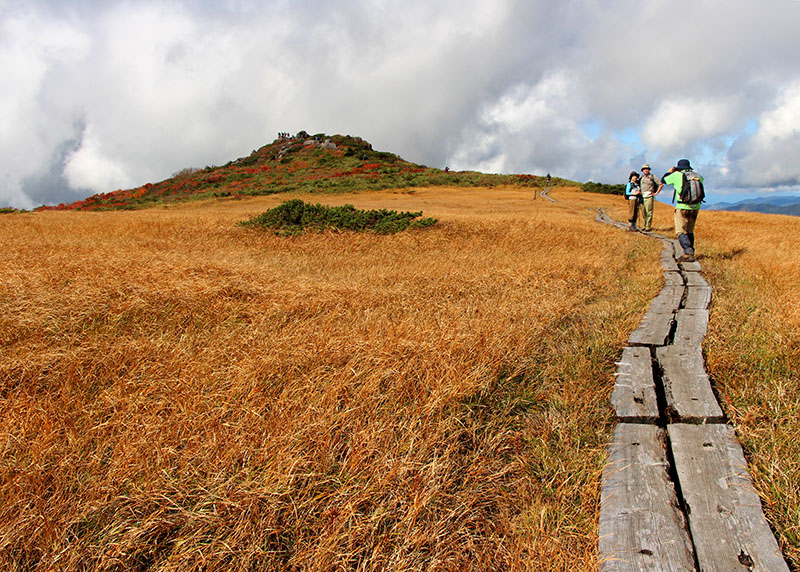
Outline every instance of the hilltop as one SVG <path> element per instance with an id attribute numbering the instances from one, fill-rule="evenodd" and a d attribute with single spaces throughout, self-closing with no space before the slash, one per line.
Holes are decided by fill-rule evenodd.
<path id="1" fill-rule="evenodd" d="M 97 194 L 77 202 L 42 208 L 36 210 L 95 210 L 134 209 L 195 199 L 227 199 L 290 192 L 325 192 L 332 193 L 430 186 L 490 187 L 508 184 L 543 187 L 545 178 L 529 175 L 497 175 L 466 171 L 457 172 L 429 167 L 407 161 L 393 153 L 374 150 L 372 145 L 362 138 L 348 135 L 309 134 L 303 130 L 295 135 L 281 134 L 273 142 L 253 151 L 250 155 L 229 162 L 223 166 L 208 166 L 202 169 L 188 168 L 163 181 L 129 189 Z"/>

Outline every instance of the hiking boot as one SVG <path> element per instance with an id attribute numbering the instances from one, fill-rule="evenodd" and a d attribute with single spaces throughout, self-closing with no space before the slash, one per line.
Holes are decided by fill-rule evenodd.
<path id="1" fill-rule="evenodd" d="M 690 254 L 683 254 L 678 258 L 678 262 L 695 262 L 696 260 L 694 256 Z"/>

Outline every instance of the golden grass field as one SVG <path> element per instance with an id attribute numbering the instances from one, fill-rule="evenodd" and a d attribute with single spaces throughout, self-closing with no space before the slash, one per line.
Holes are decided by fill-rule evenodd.
<path id="1" fill-rule="evenodd" d="M 423 212 L 440 220 L 433 228 L 387 236 L 329 232 L 287 238 L 234 225 L 279 203 L 288 195 L 126 212 L 43 212 L 1 216 L 0 355 L 0 570 L 596 570 L 599 481 L 614 420 L 608 402 L 619 351 L 661 286 L 659 241 L 595 222 L 593 209 L 601 205 L 618 220 L 625 217 L 621 198 L 555 188 L 556 204 L 532 197 L 530 188 L 495 189 L 420 189 L 415 191 L 303 196 L 306 201 Z M 715 294 L 706 348 L 710 373 L 746 450 L 770 520 L 795 567 L 800 563 L 799 519 L 800 491 L 799 256 L 794 253 L 800 218 L 708 212 L 698 221 L 698 250 Z M 655 227 L 668 234 L 672 210 L 659 204 Z"/>

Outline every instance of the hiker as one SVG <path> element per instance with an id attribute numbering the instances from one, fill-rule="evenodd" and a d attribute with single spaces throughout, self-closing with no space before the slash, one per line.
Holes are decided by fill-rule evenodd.
<path id="1" fill-rule="evenodd" d="M 653 219 L 655 196 L 658 192 L 660 185 L 658 181 L 651 172 L 651 168 L 649 164 L 645 164 L 641 166 L 642 175 L 640 180 L 641 194 L 641 204 L 644 232 L 651 232 Z"/>
<path id="2" fill-rule="evenodd" d="M 625 192 L 625 197 L 628 201 L 629 225 L 629 230 L 632 231 L 638 230 L 636 225 L 639 208 L 639 204 L 641 197 L 641 188 L 638 181 L 639 177 L 639 173 L 631 170 Z"/>
<path id="3" fill-rule="evenodd" d="M 698 214 L 704 197 L 703 178 L 700 174 L 693 172 L 689 159 L 682 159 L 677 162 L 677 165 L 662 177 L 658 192 L 666 185 L 672 185 L 674 189 L 674 195 L 673 199 L 676 203 L 674 218 L 675 231 L 684 254 L 679 257 L 678 262 L 693 262 L 695 258 L 695 237 L 694 230 Z"/>

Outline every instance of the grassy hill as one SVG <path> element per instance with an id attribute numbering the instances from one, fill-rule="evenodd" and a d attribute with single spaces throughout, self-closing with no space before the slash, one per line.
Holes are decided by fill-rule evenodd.
<path id="1" fill-rule="evenodd" d="M 320 134 L 312 135 L 301 132 L 295 136 L 279 138 L 249 155 L 222 166 L 199 169 L 186 169 L 161 182 L 130 189 L 97 194 L 77 202 L 50 207 L 41 207 L 37 210 L 107 210 L 132 209 L 191 200 L 215 198 L 225 199 L 291 192 L 334 193 L 431 186 L 491 187 L 512 184 L 521 186 L 544 187 L 544 178 L 530 175 L 494 175 L 468 171 L 452 172 L 411 163 L 390 152 L 375 151 L 370 143 L 358 137 Z M 552 184 L 563 183 L 562 179 L 554 179 Z"/>
<path id="2" fill-rule="evenodd" d="M 594 222 L 594 209 L 601 206 L 620 221 L 627 207 L 617 197 L 558 187 L 550 193 L 558 202 L 534 200 L 529 186 L 465 187 L 437 186 L 312 196 L 330 206 L 419 211 L 439 221 L 431 227 L 389 235 L 334 231 L 285 236 L 237 225 L 289 198 L 310 198 L 300 193 L 185 203 L 172 208 L 115 212 L 35 212 L 6 217 L 0 229 L 0 344 L 0 437 L 0 568 L 4 570 L 596 570 L 599 483 L 613 424 L 608 398 L 620 349 L 661 287 L 660 242 Z M 800 258 L 790 238 L 800 233 L 800 219 L 705 211 L 696 228 L 700 259 L 715 290 L 706 350 L 709 373 L 745 448 L 768 517 L 794 567 L 800 566 L 800 420 L 800 295 L 796 287 Z M 667 205 L 656 204 L 656 229 L 668 234 L 673 213 Z"/>

